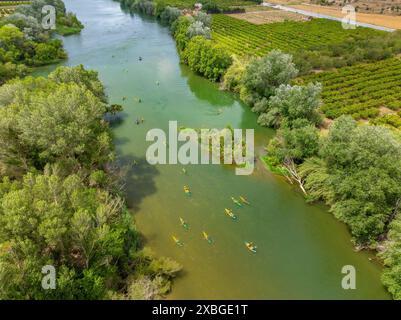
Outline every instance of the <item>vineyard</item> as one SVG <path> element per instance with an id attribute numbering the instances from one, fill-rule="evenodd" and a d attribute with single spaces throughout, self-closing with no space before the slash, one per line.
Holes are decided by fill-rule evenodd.
<path id="1" fill-rule="evenodd" d="M 323 94 L 322 92 L 323 105 L 321 109 L 328 118 L 336 118 L 344 114 L 352 115 L 356 119 L 362 119 L 375 118 L 372 123 L 386 123 L 396 127 L 401 127 L 401 120 L 400 116 L 401 104 L 401 60 L 397 57 L 373 63 L 355 65 L 355 66 L 341 68 L 334 71 L 319 73 L 312 75 L 297 79 L 297 83 L 319 82 L 323 84 Z"/>
<path id="2" fill-rule="evenodd" d="M 280 49 L 288 52 L 292 52 L 298 49 L 315 49 L 331 43 L 340 43 L 350 37 L 368 37 L 371 35 L 376 35 L 382 31 L 365 28 L 358 28 L 354 30 L 346 30 L 342 28 L 341 23 L 334 21 L 322 19 L 315 19 L 305 22 L 288 21 L 280 23 L 276 23 L 257 25 L 222 14 L 213 14 L 212 33 L 212 37 L 214 41 L 225 47 L 232 53 L 239 55 L 251 55 L 262 56 L 274 49 Z"/>
<path id="3" fill-rule="evenodd" d="M 255 5 L 256 3 L 255 1 L 251 0 L 215 0 L 214 3 L 219 6 L 224 7 L 242 6 L 246 6 Z M 198 0 L 157 0 L 167 5 L 177 7 L 182 9 L 185 8 L 194 8 L 195 3 L 201 2 Z"/>
<path id="4" fill-rule="evenodd" d="M 0 18 L 10 15 L 14 10 L 15 9 L 9 8 L 1 8 L 0 6 Z"/>
<path id="5" fill-rule="evenodd" d="M 5 6 L 11 7 L 25 4 L 29 4 L 31 2 L 29 1 L 0 1 L 0 7 L 7 7 Z"/>
<path id="6" fill-rule="evenodd" d="M 0 18 L 10 15 L 14 10 L 16 6 L 30 3 L 30 1 L 0 1 Z"/>

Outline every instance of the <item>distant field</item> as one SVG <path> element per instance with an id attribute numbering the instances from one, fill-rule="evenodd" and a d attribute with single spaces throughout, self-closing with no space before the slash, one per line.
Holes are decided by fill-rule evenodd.
<path id="1" fill-rule="evenodd" d="M 382 26 L 395 29 L 401 29 L 401 16 L 390 16 L 381 14 L 365 13 L 356 12 L 356 20 L 359 22 L 367 23 L 375 25 Z M 345 15 L 342 13 L 341 8 L 335 7 L 330 7 L 314 5 L 291 5 L 291 7 L 299 9 L 327 15 L 341 18 Z"/>
<path id="2" fill-rule="evenodd" d="M 376 118 L 377 123 L 384 122 L 386 119 L 401 126 L 400 109 L 401 111 L 401 60 L 397 57 L 373 63 L 355 65 L 355 66 L 341 68 L 334 71 L 318 73 L 298 79 L 297 82 L 303 83 L 314 82 L 321 82 L 323 85 L 323 92 L 322 96 L 324 104 L 321 109 L 327 117 L 333 119 L 345 114 L 351 115 L 356 119 L 369 119 Z"/>
<path id="3" fill-rule="evenodd" d="M 240 6 L 246 6 L 255 5 L 256 2 L 251 0 L 215 0 L 214 2 L 219 6 L 225 7 Z M 193 8 L 195 3 L 196 3 L 200 2 L 197 0 L 160 0 L 163 2 L 167 4 L 168 5 L 180 8 Z"/>
<path id="4" fill-rule="evenodd" d="M 306 16 L 292 12 L 288 12 L 280 10 L 270 9 L 272 10 L 266 10 L 248 11 L 245 13 L 240 13 L 230 14 L 231 17 L 247 21 L 254 24 L 263 24 L 279 22 L 290 21 L 304 21 L 308 19 Z M 263 8 L 268 8 L 266 7 L 260 7 Z"/>
<path id="5" fill-rule="evenodd" d="M 6 6 L 10 6 L 11 7 L 23 4 L 27 4 L 31 2 L 29 1 L 0 1 L 0 7 Z"/>
<path id="6" fill-rule="evenodd" d="M 299 1 L 285 0 L 268 0 L 265 2 L 275 3 L 298 9 L 340 18 L 344 17 L 344 13 L 342 13 L 342 7 L 347 4 L 350 4 L 354 6 L 356 10 L 356 21 L 396 29 L 401 29 L 401 0 L 348 0 L 345 4 L 343 0 L 336 0 L 334 4 L 329 6 L 325 5 L 317 5 L 318 1 L 307 1 L 303 0 Z M 307 2 L 313 2 L 311 4 Z"/>
<path id="7" fill-rule="evenodd" d="M 322 19 L 313 19 L 312 21 L 302 22 L 289 21 L 287 22 L 257 25 L 222 14 L 214 14 L 212 22 L 212 37 L 215 42 L 220 44 L 225 47 L 231 52 L 238 55 L 251 55 L 262 56 L 274 49 L 280 49 L 284 51 L 291 52 L 301 48 L 310 49 L 315 49 L 331 43 L 339 43 L 352 36 L 359 36 L 368 37 L 371 35 L 377 35 L 380 31 L 364 28 L 358 28 L 354 30 L 344 30 L 339 22 Z"/>
<path id="8" fill-rule="evenodd" d="M 16 6 L 30 3 L 30 1 L 0 1 L 0 18 L 7 16 L 14 12 Z"/>

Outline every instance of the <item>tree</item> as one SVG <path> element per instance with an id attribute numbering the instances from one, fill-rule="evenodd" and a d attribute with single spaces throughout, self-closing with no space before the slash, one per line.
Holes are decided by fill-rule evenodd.
<path id="1" fill-rule="evenodd" d="M 171 25 L 171 30 L 174 36 L 179 53 L 183 52 L 187 45 L 189 41 L 189 39 L 187 35 L 187 30 L 190 25 L 193 21 L 193 17 L 181 16 Z"/>
<path id="2" fill-rule="evenodd" d="M 0 90 L 0 95 L 5 103 L 10 103 L 0 108 L 0 162 L 4 170 L 13 176 L 34 167 L 41 170 L 47 162 L 62 161 L 66 167 L 82 166 L 89 168 L 112 159 L 112 151 L 111 140 L 108 129 L 103 120 L 103 116 L 106 111 L 106 106 L 89 90 L 85 86 L 73 83 L 59 83 L 44 79 L 27 78 L 3 86 Z M 53 76 L 59 80 L 56 75 L 64 74 L 57 71 Z M 14 94 L 9 88 L 18 89 Z"/>
<path id="3" fill-rule="evenodd" d="M 309 83 L 307 86 L 300 86 L 280 85 L 273 96 L 268 99 L 255 104 L 254 111 L 261 113 L 257 122 L 263 126 L 275 127 L 279 127 L 284 120 L 290 128 L 293 122 L 298 119 L 304 119 L 315 126 L 321 123 L 321 117 L 317 110 L 320 104 L 321 85 Z"/>
<path id="4" fill-rule="evenodd" d="M 106 192 L 86 187 L 81 179 L 76 174 L 63 178 L 54 173 L 54 169 L 48 168 L 44 175 L 27 174 L 22 182 L 5 180 L 0 185 L 0 243 L 7 248 L 0 256 L 0 298 L 5 299 L 47 299 L 51 298 L 62 299 L 101 299 L 105 294 L 106 284 L 111 278 L 120 277 L 115 266 L 126 254 L 126 248 L 136 244 L 129 242 L 133 233 L 121 199 L 112 196 Z M 43 290 L 40 285 L 42 277 L 41 270 L 44 265 L 53 265 L 57 271 L 57 290 Z"/>
<path id="5" fill-rule="evenodd" d="M 205 26 L 202 21 L 194 21 L 194 22 L 190 24 L 187 30 L 187 35 L 189 39 L 190 39 L 196 36 L 202 36 L 207 39 L 210 39 L 211 37 L 210 28 Z"/>
<path id="6" fill-rule="evenodd" d="M 280 50 L 272 50 L 269 54 L 262 58 L 254 58 L 248 65 L 245 72 L 243 80 L 244 88 L 241 92 L 241 98 L 250 105 L 253 106 L 255 103 L 263 98 L 269 99 L 274 93 L 276 88 L 283 84 L 288 84 L 297 74 L 297 70 L 292 60 L 292 56 L 281 52 Z"/>
<path id="7" fill-rule="evenodd" d="M 270 156 L 275 156 L 279 162 L 283 162 L 286 158 L 290 158 L 297 163 L 300 163 L 304 160 L 317 154 L 319 149 L 319 134 L 316 127 L 304 120 L 300 119 L 295 121 L 292 128 L 285 126 L 278 130 L 276 137 L 272 141 L 268 148 Z"/>
<path id="8" fill-rule="evenodd" d="M 98 98 L 103 102 L 107 103 L 107 98 L 104 87 L 98 77 L 98 72 L 91 70 L 85 70 L 84 65 L 80 65 L 73 67 L 58 67 L 56 70 L 49 74 L 48 79 L 55 81 L 57 83 L 74 83 L 83 86 L 94 94 Z"/>
<path id="9" fill-rule="evenodd" d="M 181 16 L 181 10 L 178 9 L 178 8 L 167 6 L 162 12 L 160 16 L 161 21 L 166 24 L 170 26 Z"/>
<path id="10" fill-rule="evenodd" d="M 377 240 L 379 236 L 388 231 L 389 222 L 393 220 L 401 197 L 401 186 L 399 182 L 401 178 L 401 142 L 397 140 L 392 132 L 386 128 L 365 125 L 357 126 L 356 122 L 350 117 L 342 116 L 333 123 L 326 138 L 322 139 L 322 145 L 319 155 L 325 168 L 321 170 L 300 168 L 306 178 L 306 185 L 313 186 L 312 180 L 323 187 L 320 196 L 331 206 L 331 210 L 336 217 L 348 224 L 355 239 L 360 244 L 370 244 Z"/>
<path id="11" fill-rule="evenodd" d="M 206 27 L 211 28 L 212 20 L 212 16 L 203 11 L 199 11 L 194 17 L 195 21 L 199 21 L 200 22 Z"/>
<path id="12" fill-rule="evenodd" d="M 24 54 L 25 41 L 24 34 L 16 27 L 12 25 L 5 25 L 0 28 L 0 60 L 3 62 L 12 62 L 23 61 L 25 57 Z"/>
<path id="13" fill-rule="evenodd" d="M 286 176 L 291 183 L 294 179 L 298 184 L 306 195 L 306 191 L 304 187 L 304 179 L 298 171 L 298 165 L 306 159 L 317 155 L 319 148 L 319 136 L 317 128 L 304 119 L 296 119 L 291 127 L 285 125 L 279 129 L 276 135 L 269 143 L 267 149 L 267 154 L 272 165 L 280 166 L 284 167 L 287 174 Z"/>
<path id="14" fill-rule="evenodd" d="M 182 55 L 183 62 L 184 60 L 192 70 L 203 75 L 207 78 L 214 81 L 218 81 L 223 75 L 232 62 L 231 56 L 226 52 L 224 48 L 215 45 L 210 41 L 201 36 L 196 36 L 189 41 Z"/>
<path id="15" fill-rule="evenodd" d="M 28 16 L 17 12 L 3 18 L 1 22 L 1 25 L 11 24 L 15 26 L 24 33 L 27 39 L 42 42 L 46 41 L 48 39 L 48 35 L 36 18 L 32 16 Z"/>
<path id="16" fill-rule="evenodd" d="M 233 62 L 224 75 L 222 83 L 222 87 L 224 90 L 228 90 L 233 92 L 240 93 L 241 89 L 243 85 L 242 81 L 247 65 L 250 62 L 245 58 L 246 59 L 242 58 L 241 59 L 235 56 L 233 56 Z"/>
<path id="17" fill-rule="evenodd" d="M 114 177 L 110 174 L 109 165 L 113 157 L 110 132 L 104 118 L 105 112 L 121 109 L 116 105 L 107 108 L 100 98 L 105 97 L 96 73 L 88 71 L 79 66 L 75 68 L 60 68 L 46 78 L 28 77 L 22 80 L 14 80 L 0 87 L 0 174 L 3 178 L 0 184 L 0 299 L 82 299 L 131 298 L 127 293 L 132 279 L 147 278 L 152 284 L 155 296 L 162 297 L 170 290 L 171 280 L 182 267 L 170 259 L 158 259 L 138 250 L 138 237 L 133 228 L 132 216 L 126 208 L 124 200 L 119 196 Z M 42 268 L 49 265 L 56 269 L 56 290 L 43 290 L 41 286 L 43 276 Z"/>
<path id="18" fill-rule="evenodd" d="M 391 227 L 389 232 L 387 241 L 384 244 L 384 250 L 380 253 L 380 257 L 383 259 L 385 267 L 384 271 L 382 275 L 382 280 L 384 284 L 387 288 L 389 292 L 393 295 L 394 299 L 401 300 L 401 218 L 399 214 L 397 216 L 391 224 Z"/>

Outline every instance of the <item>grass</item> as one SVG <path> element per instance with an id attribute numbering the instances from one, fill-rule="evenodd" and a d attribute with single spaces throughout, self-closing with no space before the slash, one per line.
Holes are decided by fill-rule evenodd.
<path id="1" fill-rule="evenodd" d="M 282 176 L 288 176 L 288 172 L 286 168 L 283 166 L 274 164 L 274 160 L 270 157 L 266 156 L 263 156 L 259 158 L 263 163 L 266 169 L 272 173 Z"/>
<path id="2" fill-rule="evenodd" d="M 56 32 L 61 35 L 64 36 L 72 35 L 75 34 L 80 33 L 83 28 L 77 27 L 70 27 L 62 25 L 57 25 Z"/>

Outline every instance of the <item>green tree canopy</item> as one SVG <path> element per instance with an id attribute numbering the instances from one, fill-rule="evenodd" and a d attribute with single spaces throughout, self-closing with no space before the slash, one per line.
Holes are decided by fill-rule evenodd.
<path id="1" fill-rule="evenodd" d="M 321 117 L 317 111 L 320 104 L 321 85 L 309 83 L 307 86 L 300 86 L 280 85 L 275 92 L 276 93 L 267 100 L 265 99 L 255 104 L 254 111 L 261 113 L 257 122 L 263 126 L 278 127 L 285 121 L 286 125 L 291 127 L 293 122 L 299 119 L 303 119 L 314 125 L 318 125 L 321 121 Z"/>
<path id="2" fill-rule="evenodd" d="M 261 58 L 255 58 L 247 65 L 243 80 L 244 89 L 241 93 L 241 98 L 246 102 L 252 106 L 258 101 L 264 98 L 268 98 L 273 95 L 276 89 L 283 84 L 289 84 L 290 80 L 296 76 L 298 72 L 292 60 L 292 56 L 288 54 L 283 53 L 279 50 L 272 50 L 269 54 Z"/>

